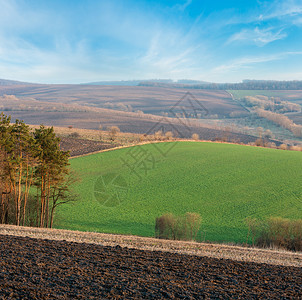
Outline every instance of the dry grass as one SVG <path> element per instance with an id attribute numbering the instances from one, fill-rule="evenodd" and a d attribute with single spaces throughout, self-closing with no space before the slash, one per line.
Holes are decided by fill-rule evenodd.
<path id="1" fill-rule="evenodd" d="M 63 137 L 67 137 L 71 134 L 75 133 L 79 134 L 79 138 L 98 141 L 102 141 L 106 143 L 113 143 L 110 139 L 110 132 L 106 130 L 85 129 L 75 128 L 62 127 L 58 126 L 54 126 L 54 129 L 57 135 Z M 131 144 L 139 142 L 141 137 L 142 137 L 142 134 L 130 133 L 124 132 L 120 132 L 116 134 L 116 137 L 114 141 L 114 144 L 118 144 L 125 145 Z M 31 128 L 36 129 L 34 128 L 39 128 L 39 125 L 30 125 Z"/>
<path id="2" fill-rule="evenodd" d="M 19 227 L 11 225 L 0 225 L 0 234 L 18 236 L 23 236 L 40 239 L 61 240 L 82 243 L 86 243 L 99 244 L 105 246 L 118 246 L 144 250 L 159 251 L 164 251 L 183 254 L 212 257 L 217 258 L 229 259 L 239 261 L 245 261 L 259 263 L 265 263 L 275 265 L 291 266 L 302 267 L 302 253 L 293 253 L 293 252 L 243 247 L 217 244 L 212 244 L 183 241 L 174 241 L 134 236 L 118 235 L 99 233 L 74 231 L 54 229 L 45 229 L 25 227 Z"/>

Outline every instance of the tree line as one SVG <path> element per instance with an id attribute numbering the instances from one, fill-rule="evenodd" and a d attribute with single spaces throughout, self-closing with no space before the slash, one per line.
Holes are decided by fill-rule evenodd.
<path id="1" fill-rule="evenodd" d="M 70 189 L 70 185 L 74 180 L 69 168 L 69 152 L 60 150 L 60 140 L 55 133 L 53 127 L 47 128 L 42 125 L 33 131 L 23 121 L 17 120 L 11 124 L 11 117 L 1 113 L 0 118 L 0 224 L 11 224 L 27 226 L 46 227 L 52 228 L 56 206 L 76 200 Z"/>
<path id="2" fill-rule="evenodd" d="M 259 95 L 254 97 L 252 96 L 247 96 L 243 98 L 243 102 L 244 102 L 246 106 L 254 108 L 259 108 L 280 113 L 291 112 L 300 112 L 301 110 L 300 105 L 298 104 L 285 101 L 282 101 L 278 98 L 270 97 L 270 100 L 268 97 Z"/>
<path id="3" fill-rule="evenodd" d="M 260 109 L 256 109 L 256 113 L 261 117 L 265 118 L 285 128 L 292 132 L 294 136 L 298 137 L 302 137 L 302 125 L 296 124 L 290 119 L 287 116 L 280 114 L 264 110 L 259 108 Z"/>
<path id="4" fill-rule="evenodd" d="M 172 83 L 168 83 L 149 81 L 143 81 L 138 84 L 138 86 L 168 87 L 170 88 L 173 87 L 177 88 L 194 89 L 200 89 L 223 90 L 302 90 L 302 81 L 285 81 L 263 80 L 245 80 L 240 83 L 210 83 L 188 84 Z"/>

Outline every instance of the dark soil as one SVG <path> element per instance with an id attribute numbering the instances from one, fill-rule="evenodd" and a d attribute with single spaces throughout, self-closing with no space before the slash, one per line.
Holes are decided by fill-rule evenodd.
<path id="1" fill-rule="evenodd" d="M 302 299 L 302 269 L 295 267 L 286 267 L 193 256 L 161 252 L 136 250 L 118 247 L 105 247 L 97 245 L 35 239 L 0 235 L 0 299 L 69 299 L 73 298 L 88 299 L 150 298 L 209 299 Z"/>
<path id="2" fill-rule="evenodd" d="M 115 144 L 111 144 L 95 141 L 84 139 L 68 137 L 62 137 L 61 139 L 60 146 L 61 150 L 66 151 L 70 151 L 70 155 L 71 157 L 76 156 L 87 154 L 94 152 L 112 148 L 119 146 L 120 145 Z"/>

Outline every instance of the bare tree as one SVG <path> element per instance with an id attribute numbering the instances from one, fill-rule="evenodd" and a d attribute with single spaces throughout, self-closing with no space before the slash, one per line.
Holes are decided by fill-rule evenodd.
<path id="1" fill-rule="evenodd" d="M 263 137 L 264 135 L 264 138 L 268 139 L 273 137 L 272 131 L 268 129 L 266 130 L 265 131 Z"/>
<path id="2" fill-rule="evenodd" d="M 288 148 L 287 144 L 281 144 L 279 147 L 279 149 L 285 150 L 289 149 Z"/>
<path id="3" fill-rule="evenodd" d="M 99 139 L 102 141 L 103 138 L 102 133 L 103 126 L 100 124 L 98 128 L 99 130 Z"/>
<path id="4" fill-rule="evenodd" d="M 257 127 L 257 130 L 258 136 L 261 140 L 262 139 L 263 133 L 263 128 L 261 127 Z"/>
<path id="5" fill-rule="evenodd" d="M 154 136 L 155 140 L 161 140 L 163 133 L 161 130 L 158 130 L 158 131 L 154 133 Z"/>
<path id="6" fill-rule="evenodd" d="M 199 140 L 199 135 L 197 133 L 193 133 L 195 134 L 192 134 L 192 139 L 196 141 Z"/>
<path id="7" fill-rule="evenodd" d="M 165 138 L 168 140 L 171 140 L 173 137 L 173 133 L 171 131 L 167 131 L 165 134 Z"/>
<path id="8" fill-rule="evenodd" d="M 191 240 L 196 240 L 197 234 L 200 228 L 201 222 L 201 216 L 199 215 L 200 214 L 187 212 L 185 215 L 185 219 L 187 231 L 187 238 Z"/>
<path id="9" fill-rule="evenodd" d="M 182 216 L 176 216 L 171 213 L 164 214 L 160 217 L 156 218 L 155 231 L 155 237 L 159 238 L 178 240 L 195 240 L 201 224 L 201 219 L 200 215 L 196 213 L 191 213 L 189 212 Z"/>
<path id="10" fill-rule="evenodd" d="M 113 141 L 115 140 L 117 135 L 120 131 L 119 127 L 117 126 L 113 126 L 109 127 L 109 135 L 111 140 Z"/>

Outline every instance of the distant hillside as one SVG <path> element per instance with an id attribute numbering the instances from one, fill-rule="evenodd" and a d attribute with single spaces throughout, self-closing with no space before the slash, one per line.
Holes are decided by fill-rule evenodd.
<path id="1" fill-rule="evenodd" d="M 103 81 L 93 82 L 78 84 L 68 84 L 68 86 L 94 85 L 95 86 L 134 86 L 157 87 L 171 88 L 194 89 L 222 90 L 302 90 L 302 80 L 285 81 L 265 80 L 250 80 L 246 79 L 241 82 L 237 83 L 216 83 L 196 80 L 186 79 L 181 79 L 174 81 L 171 79 L 151 79 L 149 80 L 132 80 L 110 81 Z M 37 85 L 36 83 L 32 83 L 10 80 L 4 79 L 0 79 L 0 86 L 28 85 Z M 61 84 L 61 86 L 67 86 L 67 84 Z"/>
<path id="2" fill-rule="evenodd" d="M 186 79 L 182 79 L 175 81 L 171 79 L 151 79 L 149 80 L 131 80 L 111 81 L 104 81 L 94 82 L 84 83 L 81 85 L 96 85 L 125 86 L 133 86 L 144 85 L 144 83 L 150 83 L 155 85 L 160 84 L 166 84 L 170 85 L 177 84 L 200 85 L 207 84 L 211 84 L 210 82 L 195 80 Z"/>
<path id="3" fill-rule="evenodd" d="M 143 80 L 123 80 L 119 81 L 103 81 L 87 83 L 83 83 L 82 85 L 100 85 L 117 86 L 136 86 L 140 85 L 141 82 L 143 82 Z M 146 81 L 156 83 L 162 83 L 167 84 L 172 83 L 174 82 L 170 79 L 151 79 Z"/>
<path id="4" fill-rule="evenodd" d="M 12 80 L 0 79 L 0 86 L 16 85 L 31 85 L 32 83 L 17 81 Z"/>
<path id="5" fill-rule="evenodd" d="M 179 108 L 179 101 L 187 94 L 187 90 L 179 89 L 161 88 L 137 86 L 118 86 L 96 85 L 44 85 L 22 85 L 0 86 L 0 95 L 14 95 L 18 98 L 33 98 L 39 101 L 52 103 L 73 104 L 88 106 L 92 107 L 105 108 L 131 112 L 141 111 L 146 114 L 151 114 L 174 117 L 176 113 L 169 110 L 176 105 L 177 113 L 180 113 Z M 228 117 L 232 112 L 244 113 L 248 111 L 232 99 L 230 95 L 224 91 L 218 91 L 194 90 L 194 96 L 208 110 L 209 115 L 215 115 Z M 189 102 L 183 99 L 182 106 L 193 107 Z"/>
<path id="6" fill-rule="evenodd" d="M 93 82 L 80 84 L 83 85 L 101 85 L 118 86 L 136 86 L 142 81 L 136 80 L 132 80 L 128 81 L 105 81 Z"/>
<path id="7" fill-rule="evenodd" d="M 157 87 L 177 88 L 190 89 L 198 89 L 221 90 L 302 90 L 302 81 L 285 81 L 263 80 L 245 80 L 240 83 L 209 83 L 203 82 L 190 84 L 185 82 L 181 83 L 181 81 L 170 83 L 165 83 L 148 81 L 144 81 L 139 84 L 140 86 Z"/>

